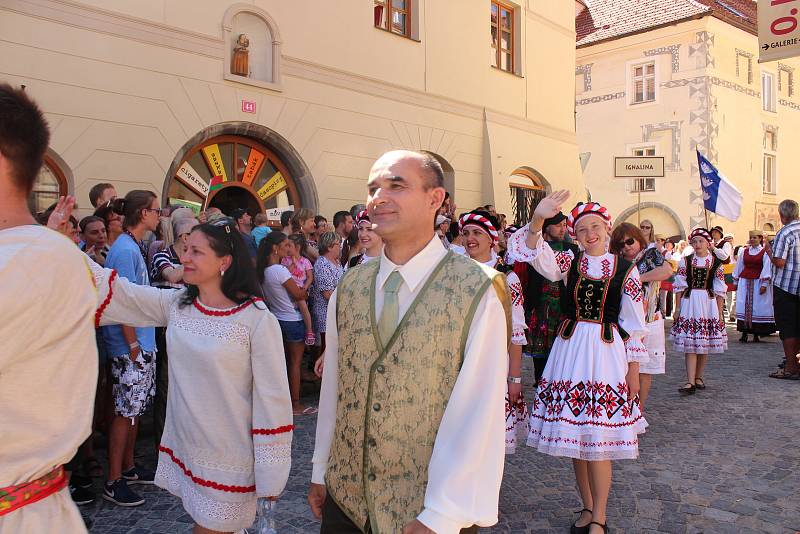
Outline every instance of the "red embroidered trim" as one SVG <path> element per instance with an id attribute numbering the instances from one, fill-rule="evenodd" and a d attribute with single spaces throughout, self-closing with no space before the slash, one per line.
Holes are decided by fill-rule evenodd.
<path id="1" fill-rule="evenodd" d="M 175 464 L 181 468 L 187 477 L 200 486 L 207 487 L 217 490 L 235 493 L 248 493 L 255 492 L 257 486 L 238 486 L 226 485 L 203 479 L 194 475 L 185 465 L 181 460 L 176 457 L 171 449 L 163 446 L 159 446 L 159 450 L 169 456 Z"/>
<path id="2" fill-rule="evenodd" d="M 632 420 L 619 423 L 606 423 L 598 421 L 577 421 L 563 417 L 556 417 L 552 418 L 535 413 L 531 413 L 531 418 L 538 419 L 548 423 L 566 423 L 575 426 L 587 426 L 611 428 L 620 428 L 628 426 L 632 426 L 638 422 L 638 421 L 644 417 L 641 414 Z"/>
<path id="3" fill-rule="evenodd" d="M 107 307 L 110 303 L 112 299 L 113 295 L 113 288 L 112 286 L 113 282 L 117 276 L 117 270 L 112 270 L 108 280 L 108 284 L 109 288 L 108 293 L 102 304 L 97 308 L 95 315 L 95 328 L 99 328 L 102 315 Z"/>
<path id="4" fill-rule="evenodd" d="M 192 303 L 197 310 L 206 315 L 219 317 L 222 316 L 230 316 L 248 307 L 256 301 L 261 301 L 262 299 L 253 296 L 251 299 L 231 309 L 222 311 L 220 310 L 212 310 L 202 306 L 196 298 Z"/>
<path id="5" fill-rule="evenodd" d="M 255 428 L 251 430 L 251 435 L 275 435 L 283 433 L 287 433 L 294 430 L 294 425 L 286 425 L 281 427 L 273 428 L 266 428 L 268 429 L 260 428 Z"/>

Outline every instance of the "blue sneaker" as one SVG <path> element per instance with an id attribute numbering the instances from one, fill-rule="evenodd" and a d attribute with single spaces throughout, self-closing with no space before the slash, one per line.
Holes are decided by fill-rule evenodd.
<path id="1" fill-rule="evenodd" d="M 103 493 L 103 498 L 120 506 L 127 507 L 134 507 L 144 504 L 145 500 L 129 488 L 125 479 L 119 479 L 113 482 L 104 484 Z"/>
<path id="2" fill-rule="evenodd" d="M 128 484 L 132 485 L 139 484 L 150 485 L 154 484 L 154 472 L 134 465 L 130 470 L 122 472 L 122 477 Z"/>

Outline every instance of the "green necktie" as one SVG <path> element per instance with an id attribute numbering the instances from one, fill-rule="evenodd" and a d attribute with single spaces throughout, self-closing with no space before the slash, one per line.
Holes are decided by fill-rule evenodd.
<path id="1" fill-rule="evenodd" d="M 393 271 L 388 278 L 383 287 L 384 295 L 384 301 L 383 306 L 378 324 L 378 329 L 381 340 L 384 345 L 388 343 L 397 327 L 399 320 L 399 304 L 398 295 L 400 287 L 404 280 L 398 271 Z"/>

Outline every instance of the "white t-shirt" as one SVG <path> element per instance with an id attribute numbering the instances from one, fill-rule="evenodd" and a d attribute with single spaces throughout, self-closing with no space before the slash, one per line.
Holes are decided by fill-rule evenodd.
<path id="1" fill-rule="evenodd" d="M 264 274 L 264 281 L 262 288 L 269 308 L 279 321 L 302 321 L 303 319 L 293 300 L 286 289 L 283 285 L 286 281 L 293 279 L 290 272 L 284 265 L 276 264 L 266 268 Z"/>

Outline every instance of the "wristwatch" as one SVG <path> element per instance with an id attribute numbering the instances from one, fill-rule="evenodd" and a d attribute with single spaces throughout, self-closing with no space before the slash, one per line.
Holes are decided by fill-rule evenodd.
<path id="1" fill-rule="evenodd" d="M 507 379 L 508 383 L 521 384 L 522 382 L 522 378 L 520 377 L 515 377 L 509 376 Z"/>

